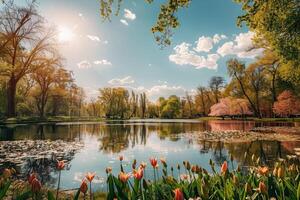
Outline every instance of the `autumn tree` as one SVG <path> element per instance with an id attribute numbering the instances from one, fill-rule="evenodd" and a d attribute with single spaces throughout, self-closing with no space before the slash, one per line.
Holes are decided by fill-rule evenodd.
<path id="1" fill-rule="evenodd" d="M 12 117 L 16 115 L 16 91 L 18 82 L 26 75 L 33 72 L 41 66 L 38 63 L 44 55 L 53 50 L 53 40 L 54 32 L 50 29 L 46 28 L 44 20 L 37 12 L 35 3 L 31 3 L 24 7 L 16 6 L 13 1 L 4 2 L 4 5 L 0 13 L 1 52 L 0 57 L 2 64 L 0 71 L 0 75 L 7 77 L 8 81 L 7 86 L 7 116 Z"/>
<path id="2" fill-rule="evenodd" d="M 275 114 L 280 115 L 278 116 L 284 117 L 282 116 L 290 117 L 294 115 L 300 114 L 300 100 L 296 98 L 296 97 L 292 92 L 285 90 L 287 91 L 284 91 L 279 95 L 277 99 L 278 99 L 274 104 L 273 109 Z"/>

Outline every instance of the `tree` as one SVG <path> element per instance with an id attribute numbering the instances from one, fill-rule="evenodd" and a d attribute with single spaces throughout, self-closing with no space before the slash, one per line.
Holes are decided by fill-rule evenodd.
<path id="1" fill-rule="evenodd" d="M 260 117 L 261 119 L 261 115 L 255 104 L 251 99 L 249 95 L 246 90 L 246 80 L 245 82 L 246 74 L 245 65 L 246 64 L 242 63 L 236 59 L 229 59 L 231 60 L 227 61 L 227 68 L 229 76 L 233 78 L 233 82 L 234 81 L 236 80 L 241 89 L 242 92 L 248 101 L 251 107 L 254 112 L 255 116 Z"/>
<path id="2" fill-rule="evenodd" d="M 220 117 L 229 116 L 243 116 L 252 115 L 252 113 L 249 108 L 247 101 L 244 99 L 235 99 L 231 97 L 225 97 L 227 98 L 222 98 L 219 103 L 215 104 L 211 107 L 211 113 L 208 115 L 213 116 L 222 116 Z"/>
<path id="3" fill-rule="evenodd" d="M 217 102 L 218 104 L 219 100 L 220 89 L 224 87 L 225 81 L 223 77 L 218 76 L 214 76 L 210 79 L 209 86 L 214 95 L 215 101 L 216 104 Z"/>
<path id="4" fill-rule="evenodd" d="M 173 95 L 169 97 L 167 101 L 164 105 L 162 109 L 161 116 L 162 118 L 166 118 L 170 119 L 177 118 L 180 114 L 181 103 L 180 102 L 180 98 L 174 95 Z"/>
<path id="5" fill-rule="evenodd" d="M 141 95 L 140 93 L 140 104 L 141 118 L 145 118 L 146 114 L 146 110 L 147 100 L 146 94 L 144 91 Z"/>
<path id="6" fill-rule="evenodd" d="M 185 96 L 188 107 L 189 113 L 189 118 L 193 117 L 193 99 L 192 95 L 189 95 L 187 91 L 186 94 L 186 98 Z"/>
<path id="7" fill-rule="evenodd" d="M 300 43 L 300 36 L 299 21 L 300 17 L 299 6 L 299 0 L 266 0 L 262 1 L 252 0 L 236 0 L 236 2 L 241 3 L 244 14 L 238 17 L 238 24 L 240 27 L 244 21 L 250 30 L 256 32 L 256 41 L 258 45 L 264 47 L 264 48 L 268 47 L 272 50 L 275 50 L 279 55 L 283 57 L 285 61 L 289 61 L 296 62 L 299 67 Z"/>
<path id="8" fill-rule="evenodd" d="M 278 97 L 278 101 L 275 102 L 273 107 L 274 113 L 280 116 L 285 116 L 289 117 L 298 114 L 300 114 L 300 100 L 295 97 L 292 92 L 285 90 L 287 91 L 283 91 Z"/>
<path id="9" fill-rule="evenodd" d="M 51 30 L 46 28 L 43 18 L 37 14 L 35 3 L 32 3 L 25 7 L 16 6 L 13 1 L 10 1 L 5 3 L 0 15 L 1 53 L 1 59 L 5 64 L 0 70 L 0 75 L 8 78 L 7 89 L 7 116 L 12 117 L 16 115 L 16 90 L 18 82 L 26 75 L 32 73 L 40 66 L 38 63 L 42 57 L 53 50 L 52 48 L 54 32 Z"/>

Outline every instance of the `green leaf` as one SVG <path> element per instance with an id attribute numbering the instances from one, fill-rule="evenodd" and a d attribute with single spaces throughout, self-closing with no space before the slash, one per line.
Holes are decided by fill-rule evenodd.
<path id="1" fill-rule="evenodd" d="M 25 192 L 20 195 L 19 194 L 16 198 L 16 200 L 25 200 L 29 199 L 32 195 L 32 194 L 31 190 L 29 190 Z"/>
<path id="2" fill-rule="evenodd" d="M 299 182 L 297 190 L 297 199 L 300 199 L 300 182 Z"/>
<path id="3" fill-rule="evenodd" d="M 55 200 L 54 194 L 50 191 L 48 191 L 47 194 L 48 200 Z"/>
<path id="4" fill-rule="evenodd" d="M 11 184 L 11 181 L 9 181 L 5 183 L 4 186 L 0 191 L 0 199 L 3 199 L 5 196 Z"/>
<path id="5" fill-rule="evenodd" d="M 79 198 L 80 192 L 80 188 L 79 188 L 76 193 L 73 199 L 74 200 L 78 200 Z"/>

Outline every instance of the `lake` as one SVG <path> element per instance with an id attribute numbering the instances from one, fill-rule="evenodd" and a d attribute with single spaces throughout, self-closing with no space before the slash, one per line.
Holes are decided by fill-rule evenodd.
<path id="1" fill-rule="evenodd" d="M 295 149 L 300 148 L 300 141 L 288 141 L 266 140 L 263 136 L 251 141 L 238 140 L 234 142 L 214 141 L 199 136 L 205 133 L 230 131 L 247 132 L 256 127 L 273 126 L 285 126 L 290 127 L 299 126 L 299 123 L 284 122 L 280 123 L 245 121 L 229 121 L 215 120 L 209 121 L 187 120 L 132 120 L 128 121 L 118 121 L 91 123 L 69 123 L 20 125 L 14 126 L 0 126 L 1 167 L 14 166 L 22 177 L 32 171 L 38 172 L 43 183 L 53 187 L 57 182 L 57 173 L 54 160 L 58 158 L 69 160 L 68 168 L 62 172 L 62 188 L 69 189 L 78 187 L 86 172 L 96 172 L 97 176 L 95 181 L 94 190 L 106 190 L 105 181 L 105 168 L 110 166 L 115 174 L 119 172 L 120 164 L 118 159 L 119 155 L 124 155 L 125 171 L 130 171 L 133 158 L 139 163 L 143 161 L 148 163 L 145 174 L 147 178 L 152 179 L 152 170 L 149 163 L 149 157 L 166 158 L 168 165 L 176 167 L 177 163 L 182 164 L 183 160 L 188 160 L 193 164 L 197 164 L 210 171 L 209 160 L 212 159 L 216 164 L 217 168 L 225 160 L 230 162 L 229 155 L 233 155 L 234 161 L 229 166 L 235 167 L 239 164 L 246 167 L 251 164 L 252 153 L 261 157 L 262 163 L 269 164 L 280 158 L 295 154 Z M 33 141 L 37 150 L 42 149 L 47 152 L 40 155 L 30 155 L 30 152 L 39 152 L 33 149 L 27 149 L 25 153 L 17 146 L 18 142 L 22 142 Z M 51 146 L 58 151 L 75 148 L 73 152 L 57 157 L 49 157 L 46 146 Z M 3 154 L 9 151 L 13 151 L 9 158 L 4 159 Z M 9 162 L 18 157 L 21 161 Z M 176 169 L 173 174 L 178 174 Z M 13 141 L 17 143 L 12 145 Z"/>

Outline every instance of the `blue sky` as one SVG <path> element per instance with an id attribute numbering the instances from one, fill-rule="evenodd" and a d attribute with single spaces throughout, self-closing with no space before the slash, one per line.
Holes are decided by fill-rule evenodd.
<path id="1" fill-rule="evenodd" d="M 44 17 L 51 23 L 58 27 L 61 35 L 61 53 L 66 59 L 66 67 L 73 71 L 77 84 L 85 89 L 88 97 L 97 96 L 97 88 L 108 86 L 121 86 L 147 92 L 151 100 L 155 100 L 159 96 L 167 96 L 171 94 L 184 95 L 185 91 L 193 92 L 196 87 L 200 85 L 206 86 L 211 76 L 223 76 L 228 79 L 226 72 L 226 60 L 234 56 L 244 60 L 252 59 L 259 54 L 259 50 L 246 52 L 252 46 L 251 38 L 253 34 L 245 27 L 239 29 L 236 25 L 236 17 L 241 14 L 240 6 L 229 0 L 193 0 L 189 8 L 181 10 L 178 14 L 181 24 L 180 28 L 175 31 L 171 46 L 161 50 L 155 42 L 150 29 L 155 22 L 159 9 L 159 3 L 149 5 L 140 0 L 124 0 L 119 16 L 113 17 L 111 22 L 103 22 L 99 13 L 99 1 L 95 0 L 90 1 L 76 0 L 39 0 L 39 9 Z M 18 0 L 18 4 L 26 1 Z M 156 2 L 165 2 L 157 0 Z"/>

